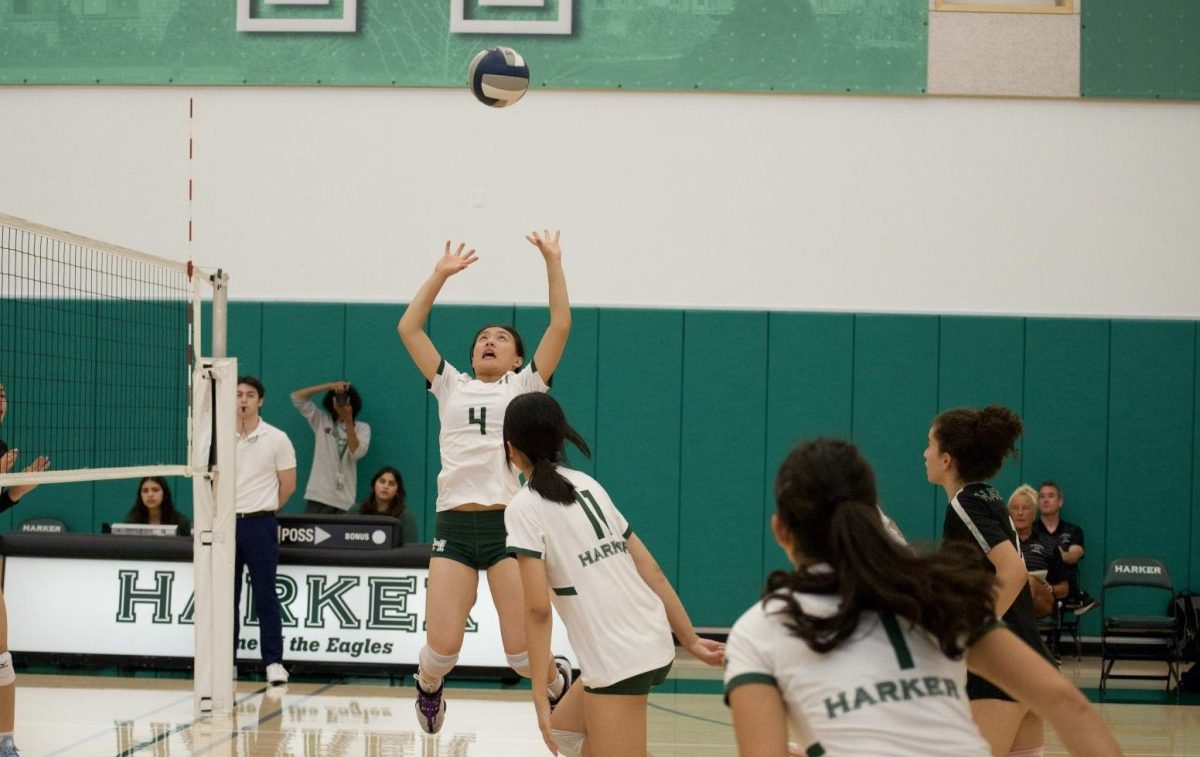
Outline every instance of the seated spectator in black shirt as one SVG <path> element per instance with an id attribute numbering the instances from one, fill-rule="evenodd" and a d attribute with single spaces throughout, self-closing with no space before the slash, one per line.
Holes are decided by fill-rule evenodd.
<path id="1" fill-rule="evenodd" d="M 1028 485 L 1020 485 L 1008 499 L 1008 509 L 1019 540 L 1022 556 L 1028 571 L 1030 588 L 1034 598 L 1035 609 L 1039 618 L 1053 613 L 1055 601 L 1067 596 L 1069 588 L 1066 570 L 1058 550 L 1056 541 L 1047 534 L 1036 532 L 1034 528 L 1038 510 L 1037 506 L 1038 492 Z M 1033 574 L 1038 571 L 1044 571 L 1044 579 Z"/>
<path id="2" fill-rule="evenodd" d="M 1064 606 L 1080 615 L 1092 609 L 1096 603 L 1079 585 L 1077 563 L 1085 556 L 1084 531 L 1077 525 L 1060 518 L 1060 512 L 1064 504 L 1064 499 L 1060 487 L 1053 481 L 1047 480 L 1040 485 L 1038 504 L 1041 516 L 1034 524 L 1035 531 L 1049 535 L 1055 539 L 1066 570 L 1069 587 L 1067 596 L 1064 601 Z"/>

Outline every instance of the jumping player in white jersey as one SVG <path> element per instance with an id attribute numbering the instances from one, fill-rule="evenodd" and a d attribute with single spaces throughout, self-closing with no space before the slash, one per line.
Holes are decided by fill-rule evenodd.
<path id="1" fill-rule="evenodd" d="M 994 617 L 990 593 L 993 580 L 970 548 L 956 542 L 933 554 L 920 555 L 895 540 L 880 523 L 874 472 L 851 443 L 819 439 L 798 445 L 784 461 L 777 476 L 772 531 L 797 569 L 771 575 L 766 596 L 735 623 L 728 640 L 725 683 L 741 757 L 780 757 L 786 753 L 789 721 L 808 755 L 983 756 L 993 754 L 972 721 L 966 690 L 967 668 L 995 682 L 1053 724 L 1071 754 L 1107 757 L 1121 754 L 1108 729 L 1077 688 Z"/>
<path id="2" fill-rule="evenodd" d="M 582 687 L 575 686 L 552 713 L 545 690 L 535 684 L 532 695 L 543 737 L 550 751 L 572 757 L 641 757 L 646 754 L 646 699 L 652 687 L 664 682 L 675 657 L 672 630 L 692 655 L 713 666 L 723 662 L 723 644 L 699 637 L 674 589 L 601 485 L 587 474 L 563 467 L 565 441 L 569 441 L 590 457 L 587 444 L 569 424 L 558 402 L 544 394 L 526 394 L 513 400 L 504 419 L 504 441 L 510 463 L 524 474 L 527 484 L 514 496 L 505 514 L 509 551 L 517 555 L 525 598 L 526 628 L 532 670 L 543 670 L 551 659 L 551 597 L 580 661 Z"/>
<path id="3" fill-rule="evenodd" d="M 443 680 L 456 664 L 470 610 L 475 602 L 480 570 L 487 572 L 488 584 L 499 619 L 503 647 L 510 666 L 523 677 L 532 675 L 523 625 L 522 591 L 517 566 L 505 550 L 504 509 L 520 486 L 515 473 L 506 469 L 501 435 L 506 407 L 514 397 L 527 392 L 545 392 L 562 356 L 572 323 L 558 232 L 528 235 L 527 240 L 539 249 L 545 261 L 549 288 L 550 323 L 528 367 L 521 338 L 511 326 L 487 325 L 478 332 L 470 349 L 474 379 L 446 362 L 422 328 L 445 281 L 477 261 L 475 251 L 461 244 L 453 252 L 449 241 L 432 274 L 415 295 L 398 324 L 399 335 L 439 403 L 441 468 L 438 480 L 437 513 L 429 571 L 426 611 L 427 642 L 419 652 L 416 711 L 421 730 L 431 734 L 440 731 L 446 709 Z M 552 678 L 548 695 L 556 702 L 571 684 L 571 667 L 564 657 L 545 662 L 546 677 Z"/>

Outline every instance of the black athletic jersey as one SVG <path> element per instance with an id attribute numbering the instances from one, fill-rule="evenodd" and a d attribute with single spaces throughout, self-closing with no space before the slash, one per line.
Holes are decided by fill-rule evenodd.
<path id="1" fill-rule="evenodd" d="M 12 500 L 7 491 L 8 490 L 0 490 L 0 514 L 15 506 L 16 502 Z M 9 450 L 7 443 L 2 439 L 0 439 L 0 456 L 6 454 Z"/>
<path id="2" fill-rule="evenodd" d="M 1020 553 L 1020 545 L 1004 500 L 993 487 L 981 483 L 971 483 L 960 490 L 947 507 L 942 537 L 947 541 L 964 541 L 975 546 L 979 551 L 981 563 L 994 575 L 995 568 L 986 555 L 994 547 L 1007 541 Z M 1052 659 L 1038 632 L 1032 595 L 1027 582 L 1002 618 L 1011 630 L 1047 659 Z M 968 692 L 971 699 L 999 698 L 1012 699 L 993 686 L 972 685 L 973 676 L 968 682 Z"/>
<path id="3" fill-rule="evenodd" d="M 1062 560 L 1058 548 L 1058 543 L 1049 535 L 1033 530 L 1028 539 L 1020 541 L 1021 553 L 1023 557 L 1028 571 L 1047 570 L 1046 580 L 1051 585 L 1069 580 L 1066 564 Z"/>
<path id="4" fill-rule="evenodd" d="M 1066 552 L 1073 544 L 1085 548 L 1083 529 L 1077 525 L 1061 519 L 1059 521 L 1058 528 L 1053 532 L 1049 531 L 1039 517 L 1033 524 L 1033 534 L 1040 534 L 1057 541 L 1058 548 Z M 1071 595 L 1077 594 L 1078 585 L 1078 565 L 1072 565 L 1064 563 L 1065 580 L 1069 582 Z"/>

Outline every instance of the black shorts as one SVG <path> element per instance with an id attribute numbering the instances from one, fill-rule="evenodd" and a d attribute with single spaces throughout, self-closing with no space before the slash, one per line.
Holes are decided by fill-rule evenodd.
<path id="1" fill-rule="evenodd" d="M 1027 584 L 1003 617 L 1004 624 L 1027 644 L 1049 661 L 1053 662 L 1053 657 L 1047 648 L 1038 630 L 1031 594 Z M 1014 698 L 986 679 L 969 671 L 967 681 L 968 700 L 992 699 L 1006 701 L 1015 701 Z"/>

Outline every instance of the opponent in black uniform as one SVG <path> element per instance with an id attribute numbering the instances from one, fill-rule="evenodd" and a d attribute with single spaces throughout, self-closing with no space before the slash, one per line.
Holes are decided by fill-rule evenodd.
<path id="1" fill-rule="evenodd" d="M 1016 455 L 1015 444 L 1023 429 L 1019 416 L 1000 405 L 979 410 L 960 408 L 941 413 L 933 422 L 925 455 L 927 480 L 944 488 L 950 501 L 945 515 L 943 539 L 968 542 L 979 549 L 981 563 L 996 575 L 995 610 L 1013 632 L 1048 659 L 1053 659 L 1038 634 L 1032 596 L 1028 587 L 1028 575 L 1021 557 L 1018 539 L 1003 498 L 984 481 L 996 475 L 1008 454 Z M 1044 741 L 1042 721 L 987 680 L 971 674 L 967 686 L 974 720 L 995 754 L 1007 754 L 1014 751 L 1042 749 Z"/>

